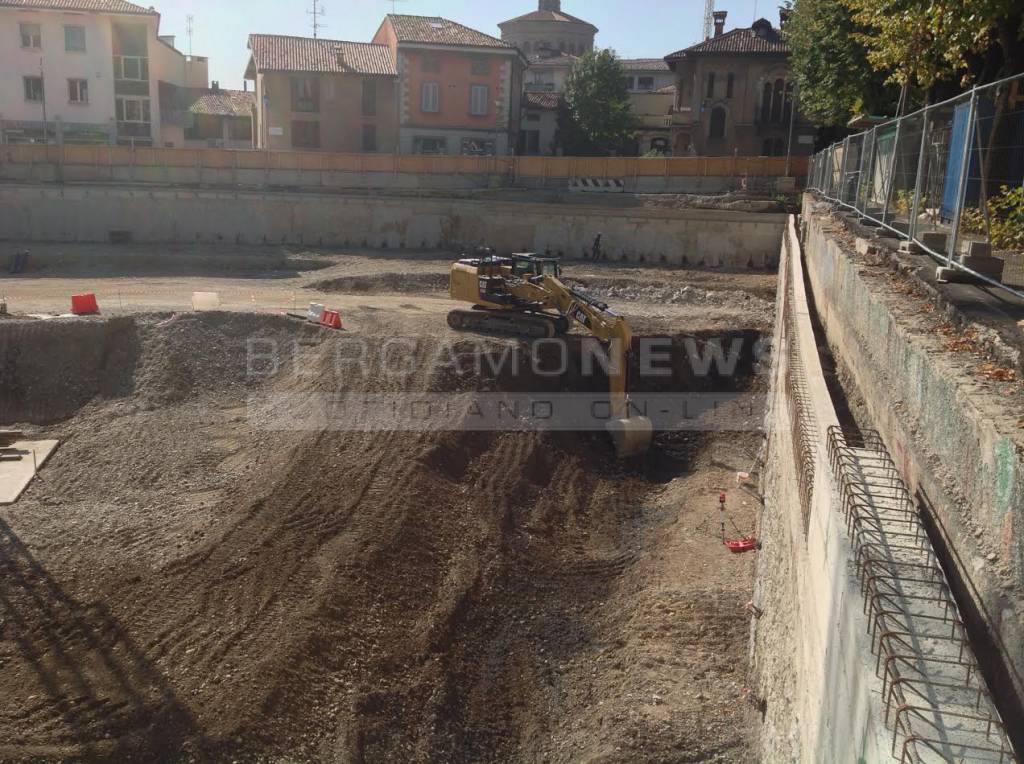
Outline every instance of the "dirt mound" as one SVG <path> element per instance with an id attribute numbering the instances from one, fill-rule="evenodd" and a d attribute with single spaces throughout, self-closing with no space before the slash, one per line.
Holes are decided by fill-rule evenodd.
<path id="1" fill-rule="evenodd" d="M 406 293 L 415 293 L 445 291 L 448 289 L 448 275 L 440 273 L 383 273 L 370 275 L 342 277 L 319 281 L 309 285 L 308 288 L 322 292 L 350 294 L 389 292 Z"/>
<path id="2" fill-rule="evenodd" d="M 11 339 L 4 355 L 23 412 L 34 399 L 26 375 L 48 370 L 51 394 L 72 378 L 86 379 L 56 434 L 66 442 L 9 519 L 0 520 L 0 572 L 7 581 L 0 604 L 0 761 L 42 758 L 232 760 L 266 756 L 305 760 L 749 760 L 754 749 L 751 710 L 737 702 L 744 677 L 750 562 L 690 536 L 712 483 L 693 483 L 696 465 L 718 470 L 697 450 L 671 472 L 619 465 L 600 433 L 261 431 L 244 414 L 250 391 L 474 391 L 528 387 L 532 380 L 436 365 L 438 339 L 422 342 L 411 377 L 395 378 L 358 366 L 336 371 L 337 352 L 348 338 L 280 319 L 206 314 L 173 321 L 80 322 L 39 328 L 56 355 L 70 336 L 79 340 L 71 360 L 41 358 Z M 300 339 L 313 357 L 303 372 L 253 380 L 244 367 L 246 340 L 254 336 Z M 477 347 L 459 343 L 454 356 L 503 351 L 507 342 Z M 677 507 L 683 495 L 695 502 L 684 514 Z"/>

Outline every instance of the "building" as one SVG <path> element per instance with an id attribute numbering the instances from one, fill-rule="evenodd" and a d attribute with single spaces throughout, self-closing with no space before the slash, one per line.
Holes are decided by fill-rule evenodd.
<path id="1" fill-rule="evenodd" d="M 599 30 L 590 23 L 563 12 L 560 0 L 539 0 L 538 10 L 522 15 L 499 24 L 502 40 L 518 49 L 528 57 L 548 51 L 553 51 L 578 56 L 593 50 L 595 36 Z"/>
<path id="2" fill-rule="evenodd" d="M 398 82 L 399 149 L 401 153 L 427 154 L 507 155 L 511 153 L 518 139 L 523 71 L 526 63 L 516 48 L 498 39 L 444 18 L 391 14 L 386 16 L 372 41 L 390 49 L 397 64 Z"/>
<path id="3" fill-rule="evenodd" d="M 255 147 L 255 135 L 253 126 L 255 121 L 256 99 L 252 91 L 221 89 L 216 81 L 210 87 L 190 87 L 180 88 L 161 82 L 160 95 L 165 145 L 172 144 L 177 147 L 202 148 L 251 149 Z"/>
<path id="4" fill-rule="evenodd" d="M 790 50 L 779 31 L 766 19 L 758 19 L 750 28 L 738 28 L 725 32 L 726 11 L 714 13 L 714 35 L 695 45 L 664 57 L 675 76 L 677 93 L 671 131 L 673 152 L 676 156 L 785 155 L 790 147 L 793 155 L 811 154 L 816 129 L 798 114 L 793 113 L 794 85 L 789 63 Z M 788 12 L 782 9 L 779 22 L 784 26 Z"/>
<path id="5" fill-rule="evenodd" d="M 256 146 L 262 149 L 321 150 L 335 152 L 395 152 L 398 143 L 397 94 L 397 72 L 394 52 L 388 45 L 275 35 L 254 34 L 249 37 L 250 60 L 244 77 L 254 82 Z"/>
<path id="6" fill-rule="evenodd" d="M 184 86 L 198 67 L 205 78 L 205 59 L 186 57 L 173 47 L 173 38 L 159 35 L 160 15 L 154 10 L 121 0 L 0 0 L 0 141 L 111 144 L 165 146 L 159 90 L 163 82 Z"/>
<path id="7" fill-rule="evenodd" d="M 626 73 L 625 82 L 639 127 L 636 137 L 637 153 L 642 155 L 652 152 L 667 154 L 671 152 L 671 125 L 675 102 L 675 75 L 663 58 L 645 59 L 621 59 L 620 63 Z"/>
<path id="8" fill-rule="evenodd" d="M 516 153 L 526 155 L 553 155 L 559 152 L 558 141 L 558 117 L 567 81 L 579 57 L 593 49 L 597 28 L 588 22 L 563 12 L 559 0 L 540 0 L 537 10 L 499 24 L 502 40 L 517 47 L 527 59 L 528 66 L 524 79 L 525 94 L 520 119 L 520 138 Z"/>

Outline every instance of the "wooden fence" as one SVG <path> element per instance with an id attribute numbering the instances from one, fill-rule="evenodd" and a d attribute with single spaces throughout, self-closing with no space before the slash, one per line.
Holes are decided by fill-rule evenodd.
<path id="1" fill-rule="evenodd" d="M 193 168 L 216 170 L 286 170 L 467 175 L 498 175 L 515 178 L 564 178 L 585 177 L 607 179 L 625 179 L 645 177 L 780 177 L 785 175 L 787 159 L 783 157 L 684 157 L 680 158 L 500 157 L 399 155 L 391 154 L 349 154 L 291 151 L 257 151 L 210 149 L 135 148 L 115 146 L 84 146 L 0 145 L 0 164 L 48 164 L 72 166 Z M 806 177 L 808 157 L 789 158 L 789 176 Z"/>

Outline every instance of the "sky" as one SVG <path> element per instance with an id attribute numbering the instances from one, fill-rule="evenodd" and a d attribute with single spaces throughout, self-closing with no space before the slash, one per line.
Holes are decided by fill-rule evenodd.
<path id="1" fill-rule="evenodd" d="M 225 88 L 241 88 L 248 57 L 247 38 L 250 33 L 263 33 L 312 36 L 310 11 L 313 0 L 135 0 L 139 5 L 154 5 L 161 14 L 161 35 L 176 35 L 176 47 L 187 53 L 186 17 L 194 15 L 193 53 L 210 58 L 210 77 Z M 659 57 L 697 42 L 702 36 L 704 0 L 562 0 L 562 10 L 598 26 L 597 46 L 613 48 L 623 58 Z M 396 13 L 442 16 L 499 38 L 498 23 L 538 8 L 534 0 L 394 0 Z M 392 0 L 319 0 L 326 13 L 321 38 L 369 42 L 386 14 L 392 12 Z M 778 0 L 717 0 L 716 9 L 728 11 L 726 29 L 749 25 L 759 15 L 778 25 Z"/>

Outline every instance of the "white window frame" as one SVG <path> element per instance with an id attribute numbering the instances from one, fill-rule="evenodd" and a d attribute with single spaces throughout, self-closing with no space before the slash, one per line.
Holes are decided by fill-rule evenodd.
<path id="1" fill-rule="evenodd" d="M 87 52 L 86 31 L 86 27 L 82 25 L 64 25 L 65 47 L 65 52 L 82 53 Z M 70 30 L 76 30 L 76 29 L 81 31 L 81 48 L 76 48 L 68 47 L 68 35 Z"/>
<path id="2" fill-rule="evenodd" d="M 440 83 L 435 81 L 422 82 L 421 91 L 421 111 L 425 113 L 440 113 Z"/>
<path id="3" fill-rule="evenodd" d="M 124 123 L 149 124 L 152 122 L 151 111 L 151 98 L 140 96 L 126 96 L 118 95 L 116 98 L 116 107 L 120 107 L 120 115 L 115 112 L 118 122 Z M 139 104 L 139 118 L 135 119 L 129 118 L 128 109 L 129 104 Z M 146 117 L 146 111 L 150 112 L 148 120 Z"/>
<path id="4" fill-rule="evenodd" d="M 490 107 L 489 102 L 490 98 L 489 85 L 472 84 L 470 87 L 470 95 L 469 112 L 471 116 L 488 116 L 490 112 Z"/>
<path id="5" fill-rule="evenodd" d="M 43 77 L 39 76 L 23 76 L 23 93 L 25 101 L 29 103 L 42 103 L 45 99 L 45 83 Z M 28 85 L 29 81 L 39 81 L 39 98 L 30 98 Z"/>
<path id="6" fill-rule="evenodd" d="M 114 74 L 115 80 L 149 82 L 148 57 L 136 56 L 114 56 Z M 125 67 L 125 63 L 129 61 L 135 63 L 138 69 L 138 77 L 133 77 L 126 76 Z M 146 76 L 142 76 L 144 68 Z"/>
<path id="7" fill-rule="evenodd" d="M 89 103 L 88 92 L 88 80 L 81 78 L 68 78 L 68 86 L 69 104 L 86 105 Z"/>
<path id="8" fill-rule="evenodd" d="M 42 29 L 41 24 L 32 22 L 19 22 L 19 33 L 21 40 L 21 48 L 29 50 L 42 49 Z M 26 28 L 35 28 L 35 33 L 30 33 L 26 35 Z M 24 44 L 28 36 L 30 44 L 28 45 Z"/>

